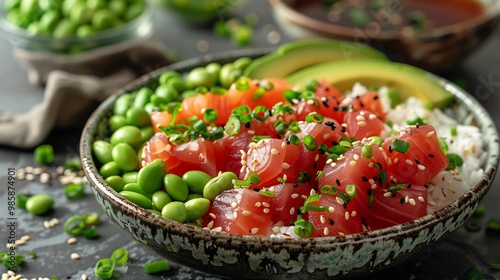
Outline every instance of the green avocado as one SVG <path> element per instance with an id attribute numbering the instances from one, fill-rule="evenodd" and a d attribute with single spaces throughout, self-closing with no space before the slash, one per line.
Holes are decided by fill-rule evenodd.
<path id="1" fill-rule="evenodd" d="M 323 79 L 343 91 L 350 90 L 355 83 L 358 82 L 365 86 L 372 87 L 386 86 L 395 89 L 403 100 L 410 96 L 414 96 L 422 101 L 426 105 L 431 105 L 439 108 L 443 108 L 449 105 L 454 98 L 452 94 L 434 80 L 428 72 L 410 65 L 401 63 L 379 60 L 360 60 L 349 61 L 332 61 L 314 65 L 294 73 L 286 77 L 287 81 L 294 85 L 303 85 L 310 79 Z"/>
<path id="2" fill-rule="evenodd" d="M 276 51 L 256 59 L 245 69 L 244 75 L 250 78 L 257 79 L 272 77 L 279 77 L 283 78 L 297 71 L 312 65 L 333 60 L 338 60 L 349 61 L 362 58 L 367 59 L 387 60 L 387 57 L 382 53 L 366 45 L 358 43 L 329 39 L 306 39 L 285 44 L 279 47 Z"/>

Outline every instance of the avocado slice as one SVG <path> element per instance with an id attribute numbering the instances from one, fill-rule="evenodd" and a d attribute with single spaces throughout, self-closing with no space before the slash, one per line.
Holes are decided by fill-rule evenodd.
<path id="1" fill-rule="evenodd" d="M 406 64 L 380 60 L 354 60 L 349 62 L 343 61 L 335 61 L 327 62 L 315 65 L 294 73 L 286 77 L 287 81 L 294 85 L 303 85 L 310 79 L 323 79 L 343 91 L 350 90 L 355 83 L 359 82 L 365 86 L 387 86 L 395 89 L 400 95 L 403 100 L 410 96 L 414 96 L 422 100 L 423 104 L 441 108 L 448 106 L 455 97 L 432 78 L 431 74 L 419 68 Z"/>
<path id="2" fill-rule="evenodd" d="M 358 44 L 351 42 L 329 39 L 320 38 L 316 39 L 306 39 L 285 44 L 279 47 L 276 51 L 261 57 L 254 59 L 245 70 L 243 74 L 249 78 L 258 79 L 273 77 L 279 77 L 283 78 L 297 71 L 312 65 L 333 60 L 343 60 L 348 61 L 361 58 L 370 59 L 387 60 L 387 57 L 382 53 L 366 45 Z"/>

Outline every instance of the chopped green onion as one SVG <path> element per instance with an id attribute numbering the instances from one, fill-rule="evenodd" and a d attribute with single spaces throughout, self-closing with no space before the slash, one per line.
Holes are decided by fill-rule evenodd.
<path id="1" fill-rule="evenodd" d="M 500 218 L 491 218 L 487 221 L 486 225 L 486 229 L 490 232 L 500 233 Z"/>
<path id="2" fill-rule="evenodd" d="M 266 189 L 261 189 L 260 191 L 259 189 L 259 194 L 263 195 L 267 197 L 274 197 L 275 195 L 273 191 Z"/>
<path id="3" fill-rule="evenodd" d="M 300 138 L 299 138 L 295 135 L 293 134 L 291 135 L 284 140 L 291 142 L 289 143 L 291 143 L 295 145 L 299 145 L 300 143 Z"/>
<path id="4" fill-rule="evenodd" d="M 294 233 L 301 237 L 308 237 L 312 234 L 314 230 L 314 226 L 308 221 L 303 219 L 300 219 L 294 222 Z"/>
<path id="5" fill-rule="evenodd" d="M 324 171 L 322 170 L 318 170 L 316 173 L 316 178 L 314 179 L 318 180 L 324 176 Z"/>
<path id="6" fill-rule="evenodd" d="M 392 128 L 393 126 L 393 122 L 389 120 L 387 120 L 384 122 L 388 127 Z"/>
<path id="7" fill-rule="evenodd" d="M 270 91 L 274 89 L 274 84 L 271 82 L 267 80 L 264 79 L 259 81 L 259 87 L 260 87 L 267 91 Z"/>
<path id="8" fill-rule="evenodd" d="M 277 181 L 283 184 L 287 182 L 286 181 L 284 178 L 280 177 L 279 178 L 278 176 Z"/>
<path id="9" fill-rule="evenodd" d="M 391 108 L 395 108 L 398 105 L 402 103 L 402 99 L 400 94 L 399 93 L 399 92 L 392 88 L 390 88 L 387 93 L 388 98 L 390 99 L 390 104 Z"/>
<path id="10" fill-rule="evenodd" d="M 324 116 L 320 114 L 315 113 L 311 113 L 305 117 L 305 121 L 308 123 L 322 123 L 324 120 Z"/>
<path id="11" fill-rule="evenodd" d="M 327 152 L 330 154 L 335 154 L 340 155 L 346 152 L 347 150 L 345 146 L 338 144 L 340 145 L 335 145 L 328 149 Z"/>
<path id="12" fill-rule="evenodd" d="M 260 87 L 252 94 L 251 99 L 254 101 L 258 101 L 263 97 L 266 92 L 267 91 L 263 88 Z"/>
<path id="13" fill-rule="evenodd" d="M 484 273 L 482 269 L 480 267 L 476 266 L 472 268 L 465 274 L 464 280 L 482 280 L 483 278 Z"/>
<path id="14" fill-rule="evenodd" d="M 363 158 L 371 158 L 372 156 L 372 146 L 366 145 L 365 144 L 362 148 L 362 150 L 361 154 Z"/>
<path id="15" fill-rule="evenodd" d="M 48 165 L 54 162 L 55 157 L 54 152 L 54 150 L 52 146 L 48 144 L 37 146 L 34 152 L 34 161 L 39 164 L 44 165 Z"/>
<path id="16" fill-rule="evenodd" d="M 24 194 L 20 193 L 21 194 L 16 194 L 15 198 L 16 204 L 17 207 L 21 209 L 26 209 L 26 201 L 32 196 L 28 194 Z"/>
<path id="17" fill-rule="evenodd" d="M 348 140 L 340 140 L 339 143 L 339 145 L 343 146 L 347 148 L 351 148 L 353 147 L 351 142 Z"/>
<path id="18" fill-rule="evenodd" d="M 458 167 L 461 167 L 463 164 L 463 159 L 457 154 L 451 153 L 449 153 L 445 156 L 447 156 L 449 163 L 446 169 L 447 170 L 453 170 Z"/>
<path id="19" fill-rule="evenodd" d="M 147 274 L 153 274 L 163 272 L 170 270 L 170 268 L 168 260 L 164 259 L 164 260 L 150 262 L 145 264 L 144 268 L 144 272 Z"/>
<path id="20" fill-rule="evenodd" d="M 368 203 L 369 209 L 371 209 L 374 198 L 374 194 L 372 190 L 370 189 L 368 189 L 369 198 L 369 202 Z"/>
<path id="21" fill-rule="evenodd" d="M 117 265 L 123 265 L 127 262 L 128 258 L 128 250 L 127 250 L 123 248 L 118 248 L 112 253 L 111 258 L 115 263 Z"/>
<path id="22" fill-rule="evenodd" d="M 438 143 L 440 147 L 440 148 L 443 152 L 443 153 L 447 154 L 448 152 L 448 146 L 446 142 L 443 138 L 438 138 Z"/>
<path id="23" fill-rule="evenodd" d="M 83 230 L 81 234 L 84 237 L 88 239 L 93 239 L 99 237 L 97 229 L 95 226 L 90 226 L 92 227 Z"/>
<path id="24" fill-rule="evenodd" d="M 339 192 L 339 189 L 331 185 L 323 185 L 320 189 L 320 191 L 322 194 L 335 195 Z"/>
<path id="25" fill-rule="evenodd" d="M 312 176 L 311 175 L 309 172 L 299 172 L 298 176 L 296 180 L 297 183 L 305 183 L 310 182 Z"/>
<path id="26" fill-rule="evenodd" d="M 481 224 L 477 221 L 468 221 L 465 225 L 465 229 L 468 231 L 472 232 L 476 232 L 480 230 L 481 228 Z"/>
<path id="27" fill-rule="evenodd" d="M 473 216 L 478 217 L 483 217 L 485 212 L 485 206 L 484 204 L 480 204 L 475 210 L 473 214 Z"/>
<path id="28" fill-rule="evenodd" d="M 272 137 L 268 135 L 254 135 L 256 136 L 252 136 L 252 138 L 251 138 L 253 142 L 257 142 L 264 139 L 268 139 Z"/>
<path id="29" fill-rule="evenodd" d="M 292 90 L 285 90 L 284 95 L 284 97 L 289 103 L 294 104 L 302 98 L 301 94 L 299 92 Z"/>
<path id="30" fill-rule="evenodd" d="M 348 184 L 347 186 L 346 184 L 345 190 L 347 194 L 350 198 L 355 198 L 357 195 L 357 189 L 355 184 Z"/>
<path id="31" fill-rule="evenodd" d="M 296 111 L 290 105 L 284 104 L 280 102 L 280 103 L 275 104 L 272 109 L 273 115 L 281 115 L 283 116 L 287 114 L 292 114 Z"/>
<path id="32" fill-rule="evenodd" d="M 200 87 L 197 87 L 193 90 L 198 94 L 205 94 L 209 91 L 207 87 L 203 86 L 198 86 Z"/>
<path id="33" fill-rule="evenodd" d="M 195 130 L 193 131 L 200 132 L 206 132 L 207 130 L 207 126 L 203 120 L 199 120 L 195 122 L 192 127 Z"/>
<path id="34" fill-rule="evenodd" d="M 317 146 L 317 144 L 314 138 L 310 135 L 306 135 L 302 140 L 302 141 L 304 145 L 308 150 L 312 151 L 316 150 Z"/>
<path id="35" fill-rule="evenodd" d="M 247 78 L 241 77 L 235 82 L 234 83 L 235 87 L 238 91 L 243 92 L 247 91 L 249 88 L 250 87 L 249 82 Z"/>
<path id="36" fill-rule="evenodd" d="M 290 126 L 290 124 L 280 119 L 279 119 L 275 122 L 274 127 L 279 134 L 285 134 L 289 128 Z"/>
<path id="37" fill-rule="evenodd" d="M 114 261 L 108 258 L 99 259 L 95 266 L 95 273 L 96 277 L 103 279 L 108 279 L 112 278 L 115 264 Z"/>
<path id="38" fill-rule="evenodd" d="M 488 267 L 491 269 L 496 270 L 500 270 L 500 263 L 490 263 Z"/>
<path id="39" fill-rule="evenodd" d="M 373 137 L 369 137 L 368 140 L 370 140 L 369 144 L 377 144 L 378 147 L 381 147 L 383 143 L 383 139 L 381 137 L 375 136 L 371 136 Z"/>
<path id="40" fill-rule="evenodd" d="M 394 139 L 391 145 L 391 150 L 394 151 L 406 154 L 408 151 L 410 147 L 410 143 L 396 138 L 397 139 Z"/>
<path id="41" fill-rule="evenodd" d="M 450 133 L 452 137 L 453 136 L 454 137 L 458 135 L 457 128 L 458 127 L 453 127 L 450 129 Z"/>
<path id="42" fill-rule="evenodd" d="M 36 259 L 37 257 L 37 256 L 36 252 L 32 251 L 29 252 L 29 257 L 32 259 Z"/>
<path id="43" fill-rule="evenodd" d="M 256 106 L 252 112 L 252 117 L 260 121 L 264 121 L 269 117 L 270 113 L 268 109 L 265 106 L 259 105 L 257 106 Z"/>
<path id="44" fill-rule="evenodd" d="M 239 116 L 244 115 L 250 114 L 251 112 L 251 110 L 249 106 L 245 105 L 242 105 L 237 107 L 232 110 L 231 115 Z"/>
<path id="45" fill-rule="evenodd" d="M 252 184 L 258 184 L 260 182 L 260 178 L 259 174 L 255 173 L 249 173 L 247 177 L 247 180 Z"/>
<path id="46" fill-rule="evenodd" d="M 313 91 L 307 90 L 303 92 L 302 91 L 302 95 L 303 99 L 308 100 L 314 100 L 316 99 L 315 94 Z"/>
<path id="47" fill-rule="evenodd" d="M 390 187 L 387 191 L 392 193 L 393 197 L 396 193 L 396 192 L 400 190 L 405 188 L 405 185 L 403 184 L 399 184 L 397 185 L 396 185 L 392 187 Z"/>
<path id="48" fill-rule="evenodd" d="M 85 195 L 85 191 L 84 184 L 70 184 L 66 186 L 65 185 L 64 192 L 66 197 L 70 199 L 77 199 L 81 198 Z"/>
<path id="49" fill-rule="evenodd" d="M 69 218 L 66 222 L 64 226 L 64 230 L 69 234 L 75 236 L 81 235 L 84 230 L 85 230 L 86 226 L 85 220 L 84 220 L 83 216 L 79 215 L 74 215 Z"/>
<path id="50" fill-rule="evenodd" d="M 382 170 L 378 172 L 378 178 L 380 179 L 378 179 L 381 184 L 385 183 L 387 180 L 386 170 Z"/>
<path id="51" fill-rule="evenodd" d="M 220 139 L 224 137 L 224 129 L 221 127 L 216 127 L 212 132 L 210 135 L 209 141 L 210 140 L 215 140 Z"/>
<path id="52" fill-rule="evenodd" d="M 406 124 L 411 125 L 423 125 L 427 123 L 426 120 L 425 120 L 421 118 L 418 115 L 416 116 L 415 117 L 411 119 L 406 121 Z"/>
<path id="53" fill-rule="evenodd" d="M 308 80 L 307 80 L 305 84 L 305 88 L 310 91 L 315 91 L 319 83 L 318 80 L 314 79 L 310 79 Z"/>
<path id="54" fill-rule="evenodd" d="M 213 123 L 213 122 L 217 121 L 218 117 L 218 115 L 217 110 L 216 110 L 212 108 L 209 108 L 205 110 L 204 115 L 203 117 L 205 122 L 209 123 Z"/>
<path id="55" fill-rule="evenodd" d="M 238 134 L 241 128 L 241 123 L 240 121 L 237 117 L 231 116 L 228 121 L 224 127 L 225 131 L 228 135 L 233 136 Z"/>
<path id="56" fill-rule="evenodd" d="M 348 194 L 344 193 L 343 194 L 342 192 L 338 194 L 338 197 L 342 199 L 344 202 L 344 206 L 348 204 L 350 202 L 351 198 Z"/>

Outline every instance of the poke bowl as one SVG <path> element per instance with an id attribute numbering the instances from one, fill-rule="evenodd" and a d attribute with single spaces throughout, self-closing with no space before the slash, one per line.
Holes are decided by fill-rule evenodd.
<path id="1" fill-rule="evenodd" d="M 209 96 L 212 101 L 230 94 L 231 86 L 238 92 L 248 90 L 250 78 L 264 70 L 273 56 L 281 65 L 295 55 L 297 42 L 277 49 L 252 49 L 206 56 L 177 63 L 153 72 L 133 82 L 102 103 L 87 122 L 81 137 L 80 150 L 83 166 L 97 200 L 111 220 L 140 243 L 165 258 L 197 270 L 228 278 L 269 279 L 351 278 L 376 272 L 401 263 L 431 246 L 461 226 L 474 212 L 489 189 L 498 165 L 499 140 L 495 125 L 485 110 L 474 98 L 452 83 L 420 69 L 378 58 L 343 61 L 337 59 L 309 66 L 290 64 L 290 73 L 284 76 L 289 83 L 307 83 L 306 94 L 296 95 L 300 87 L 295 87 L 287 93 L 288 99 L 273 109 L 290 109 L 283 104 L 302 104 L 308 120 L 297 123 L 305 135 L 270 138 L 276 132 L 265 128 L 266 134 L 258 134 L 254 122 L 262 124 L 266 110 L 257 109 L 251 120 L 240 119 L 251 115 L 240 112 L 240 116 L 224 124 L 222 135 L 213 140 L 221 130 L 204 126 L 200 120 L 215 122 L 224 112 L 209 110 L 219 105 L 207 106 L 197 118 L 190 118 L 201 130 L 184 134 L 194 138 L 185 142 L 177 132 L 187 130 L 188 122 L 182 122 L 181 107 L 171 106 L 166 112 L 181 114 L 167 119 L 151 118 L 158 130 L 143 127 L 133 136 L 120 130 L 139 120 L 151 128 L 150 118 L 133 118 L 125 112 L 141 104 L 150 115 L 156 115 L 152 98 L 164 84 L 180 84 L 178 78 L 184 79 L 182 101 Z M 444 94 L 442 99 L 427 99 L 435 105 L 434 109 L 423 106 L 419 121 L 403 124 L 398 133 L 388 133 L 384 139 L 400 138 L 383 159 L 366 165 L 377 169 L 377 177 L 359 178 L 354 185 L 335 174 L 335 167 L 343 166 L 342 173 L 367 168 L 361 162 L 384 154 L 382 136 L 358 141 L 349 137 L 337 139 L 335 147 L 342 144 L 347 151 L 336 155 L 318 142 L 330 136 L 314 137 L 318 143 L 316 149 L 311 148 L 313 131 L 304 127 L 325 123 L 329 130 L 336 126 L 342 131 L 345 126 L 308 109 L 308 105 L 324 107 L 325 99 L 314 102 L 315 89 L 322 88 L 322 93 L 338 90 L 350 95 L 369 90 L 379 93 L 382 100 L 384 88 L 370 67 L 390 64 L 386 71 L 409 72 L 416 80 L 430 82 L 430 87 Z M 425 157 L 434 159 L 442 152 L 446 158 L 435 178 L 412 184 L 396 178 L 398 172 L 432 170 L 431 161 L 419 159 L 409 163 L 403 158 L 396 160 L 390 156 L 415 153 L 410 149 L 420 146 L 408 136 L 418 134 L 441 143 L 440 148 L 425 146 Z M 345 71 L 347 63 L 358 69 L 362 63 L 366 72 L 353 71 L 357 75 L 331 83 L 336 87 L 328 87 L 325 81 L 309 80 L 319 67 L 335 73 L 338 62 Z M 213 143 L 230 136 L 233 144 L 240 133 L 251 134 L 247 151 L 210 150 Z M 471 150 L 469 141 L 458 149 L 467 149 L 469 156 L 476 153 L 475 160 L 469 162 L 464 154 L 449 156 L 457 151 L 449 140 L 463 134 L 481 134 L 473 140 L 475 148 Z M 218 75 L 220 80 L 207 83 L 206 72 L 221 65 L 219 74 L 226 68 L 238 69 L 230 75 Z M 419 92 L 400 79 L 385 78 L 383 84 L 402 92 L 410 89 Z M 266 93 L 281 88 L 281 81 L 261 78 L 253 86 L 267 88 Z M 320 172 L 307 175 L 303 164 L 295 174 L 292 170 L 303 161 L 317 169 L 319 157 L 325 161 Z M 306 147 L 301 152 L 317 151 L 316 155 L 304 158 L 297 153 L 281 151 L 293 145 Z M 397 107 L 417 106 L 418 102 L 410 95 L 403 94 Z M 411 217 L 390 218 L 392 212 L 412 213 L 415 206 L 425 211 Z M 445 128 L 427 131 L 435 113 Z M 286 200 L 278 207 L 277 198 L 291 189 L 287 195 L 294 199 L 301 199 L 299 204 Z M 377 118 L 369 114 L 354 117 L 359 125 Z M 392 200 L 391 207 L 405 211 L 380 210 L 383 199 Z M 386 214 L 366 214 L 361 208 L 378 209 Z M 194 170 L 208 174 L 208 178 L 187 176 Z M 281 160 L 264 167 L 260 162 L 270 161 L 274 155 Z M 277 213 L 286 217 L 274 223 L 269 215 Z M 304 192 L 297 194 L 303 186 L 317 181 Z M 257 101 L 238 97 L 248 105 Z M 272 110 L 266 121 L 281 112 Z M 460 166 L 473 170 L 468 176 Z M 278 174 L 269 175 L 269 170 L 279 169 Z M 228 171 L 214 168 L 221 163 Z M 383 169 L 390 161 L 394 168 Z M 261 185 L 273 181 L 272 187 Z M 368 199 L 358 205 L 358 199 Z M 347 111 L 356 112 L 352 105 Z M 158 161 L 159 154 L 167 156 Z M 267 147 L 268 142 L 279 144 Z M 322 146 L 329 151 L 318 151 Z M 421 190 L 418 196 L 411 192 Z M 398 160 L 407 166 L 397 165 Z M 256 92 L 262 98 L 262 90 Z"/>
<path id="2" fill-rule="evenodd" d="M 5 1 L 0 8 L 0 27 L 5 33 L 7 39 L 13 48 L 36 52 L 44 52 L 71 55 L 77 54 L 101 47 L 108 46 L 131 40 L 136 40 L 146 38 L 152 34 L 152 16 L 148 1 L 94 1 L 66 0 L 64 1 L 33 1 L 21 5 L 21 1 Z"/>

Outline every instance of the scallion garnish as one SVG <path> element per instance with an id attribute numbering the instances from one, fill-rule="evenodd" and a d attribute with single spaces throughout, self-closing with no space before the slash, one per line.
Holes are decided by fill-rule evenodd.
<path id="1" fill-rule="evenodd" d="M 454 137 L 458 135 L 457 128 L 458 127 L 453 127 L 450 129 L 450 133 L 452 137 L 453 136 Z"/>
<path id="2" fill-rule="evenodd" d="M 225 131 L 228 135 L 233 136 L 238 134 L 241 128 L 241 123 L 239 119 L 237 117 L 233 116 L 231 117 L 230 117 L 224 128 Z"/>
<path id="3" fill-rule="evenodd" d="M 249 83 L 248 79 L 241 77 L 243 78 L 239 78 L 234 84 L 236 89 L 239 91 L 243 92 L 248 90 L 249 88 Z"/>
<path id="4" fill-rule="evenodd" d="M 302 219 L 300 219 L 294 222 L 294 233 L 301 237 L 309 237 L 312 233 L 314 231 L 314 227 L 309 221 Z"/>
<path id="5" fill-rule="evenodd" d="M 345 190 L 347 194 L 350 198 L 355 198 L 357 195 L 357 189 L 355 184 L 348 184 L 347 186 L 346 184 Z"/>
<path id="6" fill-rule="evenodd" d="M 290 124 L 289 123 L 284 121 L 280 119 L 279 119 L 275 122 L 274 127 L 279 134 L 285 134 L 289 128 L 290 126 Z"/>
<path id="7" fill-rule="evenodd" d="M 344 203 L 343 205 L 344 207 L 350 202 L 351 198 L 348 194 L 342 192 L 338 194 L 338 197 L 342 199 Z"/>
<path id="8" fill-rule="evenodd" d="M 427 121 L 421 118 L 417 115 L 415 117 L 406 121 L 406 124 L 411 125 L 423 125 L 427 123 Z"/>
<path id="9" fill-rule="evenodd" d="M 396 138 L 396 139 L 393 140 L 391 146 L 391 150 L 394 151 L 406 154 L 408 151 L 410 147 L 410 143 Z"/>
<path id="10" fill-rule="evenodd" d="M 268 139 L 272 137 L 268 135 L 253 135 L 255 136 L 251 136 L 253 137 L 251 138 L 253 142 L 257 142 L 264 139 Z"/>
<path id="11" fill-rule="evenodd" d="M 295 145 L 299 145 L 300 143 L 300 138 L 299 138 L 295 135 L 293 134 L 288 137 L 284 139 L 289 142 Z"/>
<path id="12" fill-rule="evenodd" d="M 317 144 L 314 138 L 310 135 L 306 135 L 302 140 L 302 141 L 304 145 L 308 150 L 312 151 L 316 150 L 317 146 Z"/>
<path id="13" fill-rule="evenodd" d="M 284 95 L 285 98 L 289 103 L 294 104 L 295 104 L 302 99 L 302 97 L 300 93 L 296 91 L 292 90 L 285 90 Z"/>
<path id="14" fill-rule="evenodd" d="M 323 185 L 320 189 L 320 191 L 322 194 L 335 195 L 339 192 L 339 189 L 331 185 Z"/>
<path id="15" fill-rule="evenodd" d="M 265 106 L 259 105 L 255 107 L 251 114 L 253 118 L 254 118 L 260 121 L 265 121 L 270 115 L 270 111 Z"/>
<path id="16" fill-rule="evenodd" d="M 318 170 L 316 173 L 316 178 L 314 179 L 318 180 L 324 176 L 324 171 L 322 170 Z"/>
<path id="17" fill-rule="evenodd" d="M 275 195 L 273 191 L 266 189 L 261 189 L 260 191 L 259 189 L 259 194 L 263 195 L 267 197 L 274 197 Z"/>
<path id="18" fill-rule="evenodd" d="M 213 109 L 214 108 L 210 108 L 205 110 L 203 118 L 206 123 L 212 123 L 216 121 L 217 121 L 218 115 L 217 110 Z"/>
<path id="19" fill-rule="evenodd" d="M 251 99 L 254 101 L 258 101 L 263 97 L 266 92 L 266 90 L 264 88 L 260 87 L 252 94 Z"/>
<path id="20" fill-rule="evenodd" d="M 370 141 L 369 144 L 377 144 L 378 147 L 381 147 L 383 143 L 383 139 L 381 137 L 375 136 L 371 136 L 373 137 L 369 137 L 368 140 Z"/>
<path id="21" fill-rule="evenodd" d="M 302 92 L 302 96 L 304 100 L 314 100 L 315 98 L 315 94 L 314 92 L 309 90 L 306 90 Z"/>
<path id="22" fill-rule="evenodd" d="M 438 138 L 438 143 L 440 148 L 443 152 L 443 153 L 447 154 L 448 152 L 448 146 L 446 142 L 443 138 Z"/>
<path id="23" fill-rule="evenodd" d="M 322 123 L 324 119 L 324 116 L 320 114 L 316 113 L 311 113 L 305 117 L 305 121 L 308 123 Z"/>
<path id="24" fill-rule="evenodd" d="M 372 156 L 372 146 L 366 145 L 365 144 L 362 148 L 362 150 L 361 154 L 363 158 L 371 158 Z"/>
<path id="25" fill-rule="evenodd" d="M 448 159 L 449 163 L 446 169 L 447 170 L 453 170 L 458 167 L 461 167 L 463 164 L 463 160 L 458 154 L 452 153 L 451 153 L 446 154 L 446 155 Z"/>
<path id="26" fill-rule="evenodd" d="M 315 91 L 319 83 L 316 79 L 310 79 L 306 81 L 305 86 L 306 89 L 311 91 Z"/>
<path id="27" fill-rule="evenodd" d="M 297 183 L 307 183 L 311 181 L 312 175 L 308 172 L 299 172 L 299 173 L 296 180 Z"/>

